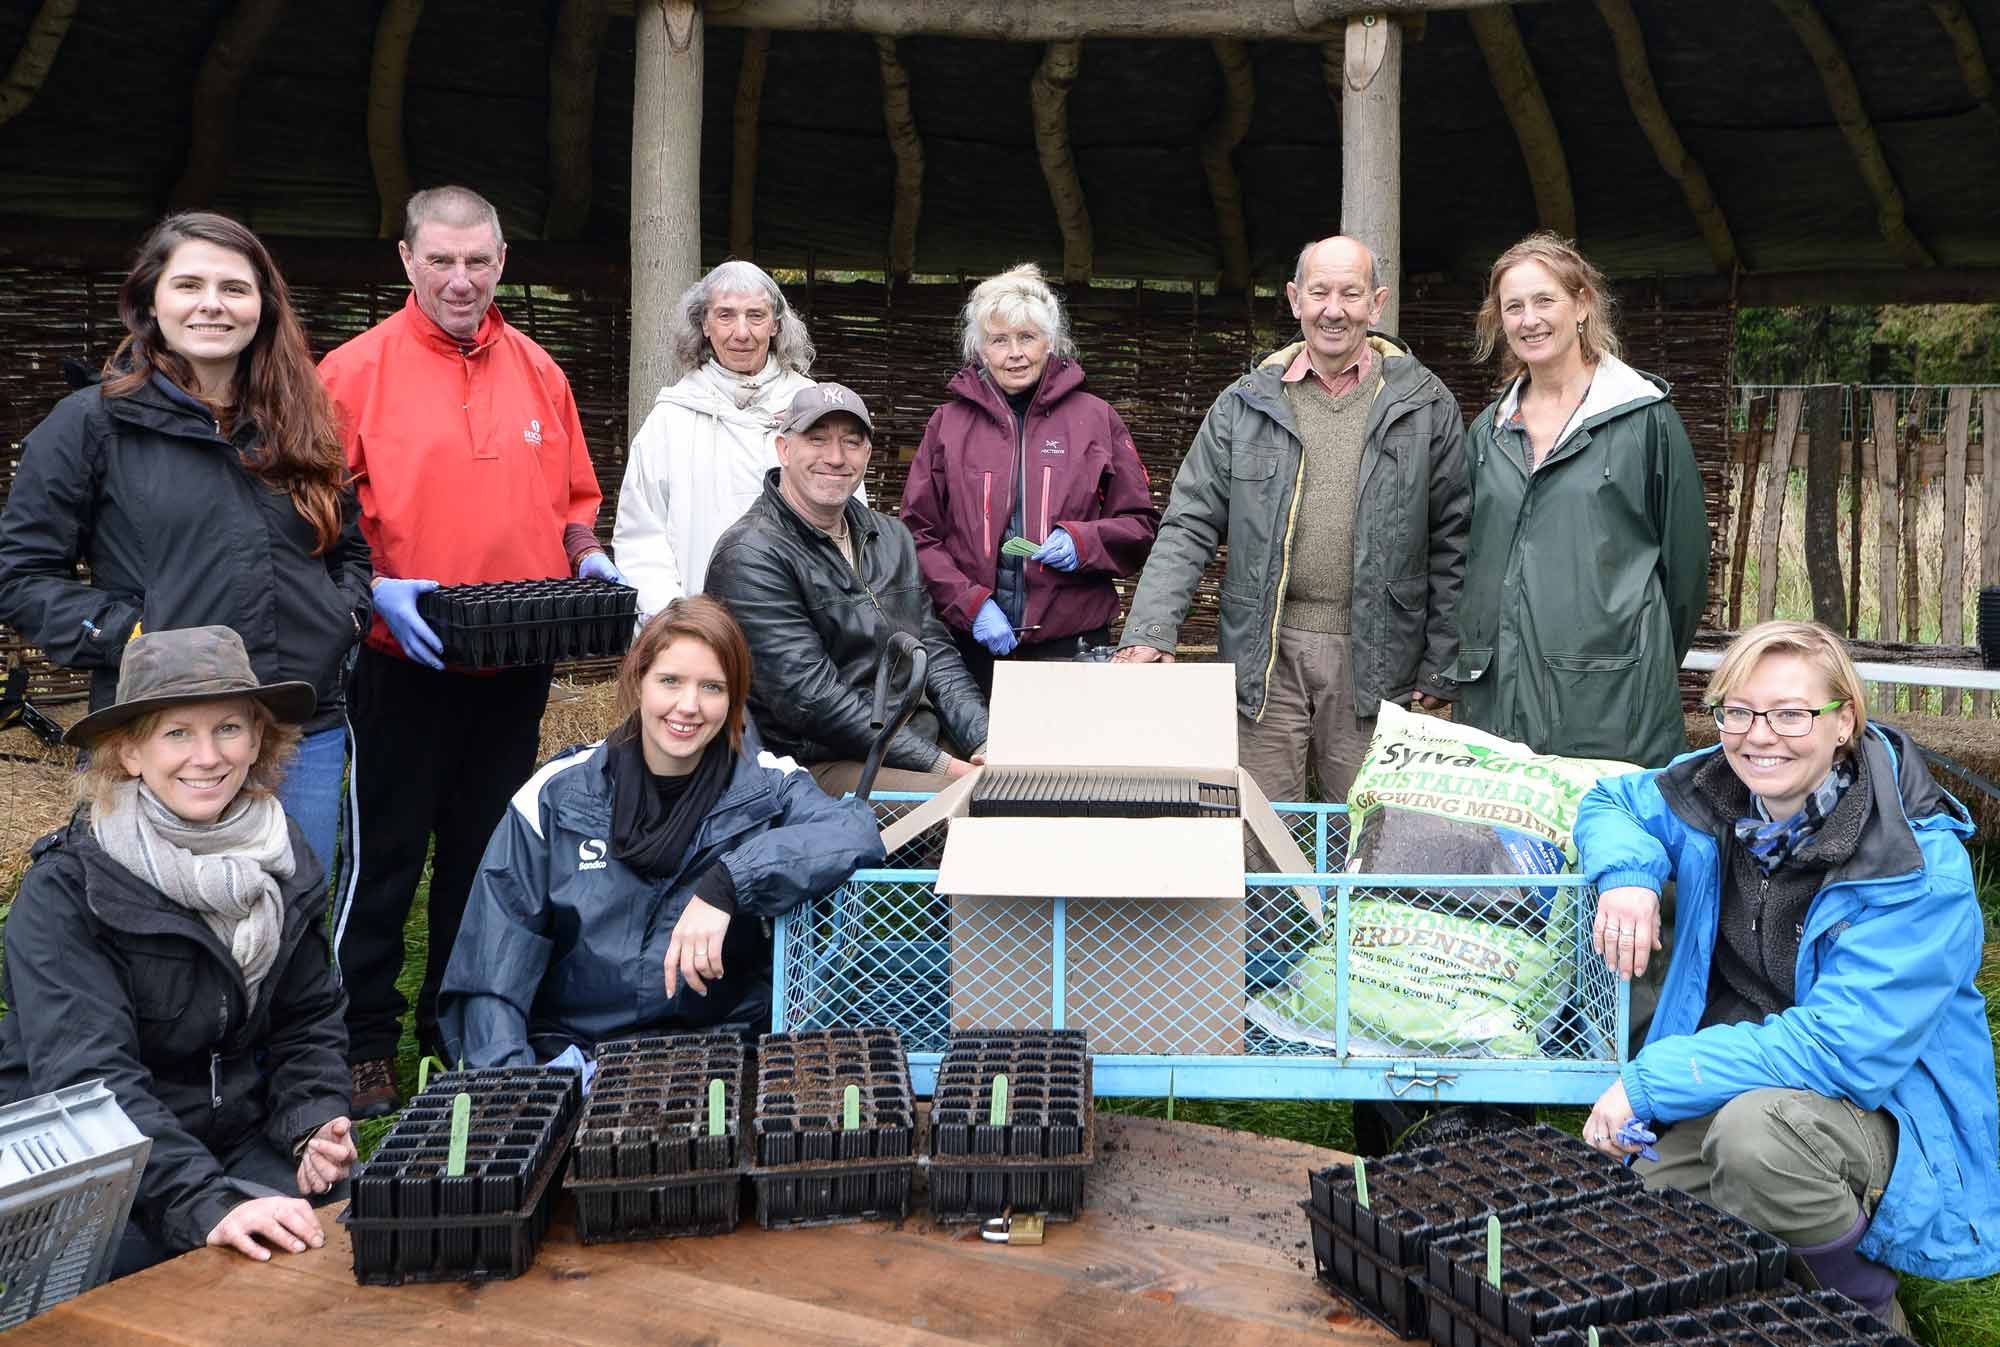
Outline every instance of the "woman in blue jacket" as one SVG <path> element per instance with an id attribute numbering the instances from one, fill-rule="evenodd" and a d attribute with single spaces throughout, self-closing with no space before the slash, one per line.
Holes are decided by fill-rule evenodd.
<path id="1" fill-rule="evenodd" d="M 2000 1271 L 2000 1196 L 1994 1059 L 1983 997 L 1974 985 L 1984 933 L 1964 840 L 1973 831 L 1963 807 L 1931 779 L 1913 742 L 1898 729 L 1867 723 L 1861 680 L 1836 635 L 1815 623 L 1773 622 L 1746 631 L 1727 650 L 1707 692 L 1722 743 L 1658 770 L 1600 781 L 1580 807 L 1575 834 L 1584 867 L 1601 894 L 1592 942 L 1615 971 L 1637 975 L 1658 945 L 1659 890 L 1672 879 L 1678 894 L 1672 957 L 1646 1044 L 1594 1106 L 1583 1135 L 1597 1148 L 1621 1157 L 1640 1150 L 1619 1134 L 1636 1116 L 1659 1130 L 1658 1159 L 1637 1164 L 1648 1186 L 1682 1188 L 1789 1242 L 1799 1270 L 1898 1324 L 1897 1269 L 1939 1279 Z"/>
<path id="2" fill-rule="evenodd" d="M 485 853 L 443 980 L 439 1014 L 449 1053 L 475 1067 L 532 1064 L 629 1034 L 768 1020 L 770 984 L 767 920 L 838 886 L 855 868 L 883 860 L 872 809 L 863 801 L 829 799 L 791 760 L 741 751 L 752 660 L 741 629 L 722 604 L 704 596 L 670 602 L 644 628 L 619 669 L 619 704 L 625 718 L 604 742 L 551 759 L 517 792 Z"/>

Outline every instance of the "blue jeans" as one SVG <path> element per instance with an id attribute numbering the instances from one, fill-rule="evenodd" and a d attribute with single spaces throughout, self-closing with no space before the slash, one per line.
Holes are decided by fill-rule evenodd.
<path id="1" fill-rule="evenodd" d="M 276 792 L 287 813 L 297 822 L 320 865 L 331 875 L 339 826 L 341 790 L 346 760 L 346 727 L 338 726 L 303 737 Z"/>

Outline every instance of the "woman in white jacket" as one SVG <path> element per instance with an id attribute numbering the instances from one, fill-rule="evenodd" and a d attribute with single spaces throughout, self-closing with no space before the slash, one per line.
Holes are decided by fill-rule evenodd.
<path id="1" fill-rule="evenodd" d="M 672 380 L 661 392 L 632 445 L 619 497 L 613 544 L 623 574 L 639 591 L 639 625 L 674 599 L 702 592 L 708 560 L 717 538 L 760 497 L 767 470 L 776 467 L 775 428 L 795 395 L 815 382 L 808 375 L 816 351 L 803 322 L 787 303 L 775 279 L 751 262 L 730 259 L 682 293 L 672 317 Z"/>

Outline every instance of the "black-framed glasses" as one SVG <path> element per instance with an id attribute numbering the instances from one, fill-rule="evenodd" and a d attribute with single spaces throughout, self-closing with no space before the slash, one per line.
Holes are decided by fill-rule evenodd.
<path id="1" fill-rule="evenodd" d="M 1710 709 L 1718 729 L 1731 734 L 1748 733 L 1757 718 L 1763 717 L 1773 733 L 1783 737 L 1802 737 L 1812 732 L 1816 718 L 1839 708 L 1845 704 L 1845 699 L 1836 699 L 1816 708 L 1781 708 L 1758 710 L 1736 705 L 1712 705 Z"/>

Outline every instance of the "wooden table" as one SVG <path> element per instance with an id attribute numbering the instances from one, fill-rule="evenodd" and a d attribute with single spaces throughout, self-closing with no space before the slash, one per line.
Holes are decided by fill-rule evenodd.
<path id="1" fill-rule="evenodd" d="M 1050 1226 L 1043 1247 L 984 1244 L 973 1227 L 933 1225 L 920 1207 L 908 1220 L 782 1232 L 747 1226 L 725 1237 L 580 1246 L 563 1207 L 531 1270 L 515 1281 L 379 1287 L 356 1286 L 345 1229 L 323 1211 L 326 1247 L 259 1265 L 234 1253 L 203 1249 L 81 1296 L 12 1331 L 7 1343 L 90 1347 L 133 1344 L 321 1343 L 357 1347 L 403 1342 L 445 1347 L 476 1344 L 717 1345 L 924 1347 L 953 1343 L 1170 1347 L 1388 1343 L 1396 1340 L 1316 1282 L 1300 1200 L 1307 1195 L 1306 1172 L 1346 1158 L 1329 1150 L 1191 1124 L 1099 1115 L 1099 1160 L 1088 1181 L 1084 1218 Z"/>

